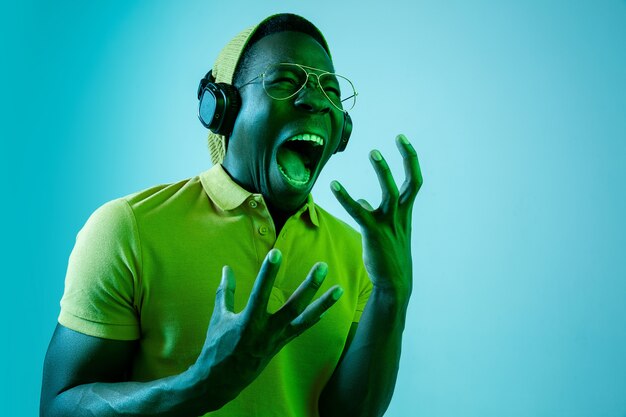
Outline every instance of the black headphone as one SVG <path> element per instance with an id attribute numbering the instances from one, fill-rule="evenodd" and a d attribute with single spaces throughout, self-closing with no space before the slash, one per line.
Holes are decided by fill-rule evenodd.
<path id="1" fill-rule="evenodd" d="M 214 133 L 228 137 L 232 133 L 237 115 L 241 105 L 241 100 L 237 88 L 227 83 L 216 83 L 211 70 L 200 81 L 197 94 L 199 101 L 198 118 L 203 125 Z M 352 121 L 350 115 L 344 111 L 344 122 L 340 142 L 334 153 L 341 152 L 345 150 L 351 134 L 352 128 Z"/>

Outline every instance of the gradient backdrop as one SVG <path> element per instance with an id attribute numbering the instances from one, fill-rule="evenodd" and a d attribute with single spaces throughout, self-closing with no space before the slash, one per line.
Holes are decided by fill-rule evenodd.
<path id="1" fill-rule="evenodd" d="M 340 179 L 354 196 L 379 202 L 379 189 L 366 153 L 375 146 L 389 159 L 400 182 L 403 172 L 393 139 L 398 131 L 407 134 L 419 152 L 425 181 L 414 210 L 414 287 L 396 393 L 387 415 L 441 417 L 626 416 L 626 62 L 626 1 L 424 1 L 388 2 L 293 1 L 55 1 L 3 1 L 0 10 L 1 45 L 3 234 L 1 415 L 30 416 L 37 414 L 42 360 L 58 314 L 66 264 L 77 232 L 94 209 L 108 200 L 157 184 L 194 176 L 210 166 L 204 130 L 196 118 L 196 87 L 225 42 L 240 30 L 277 11 L 293 11 L 311 19 L 325 33 L 333 51 L 337 71 L 352 78 L 361 94 L 353 115 L 355 129 L 347 152 L 333 159 L 315 189 L 316 200 L 343 219 L 348 218 L 329 192 L 330 179 Z"/>

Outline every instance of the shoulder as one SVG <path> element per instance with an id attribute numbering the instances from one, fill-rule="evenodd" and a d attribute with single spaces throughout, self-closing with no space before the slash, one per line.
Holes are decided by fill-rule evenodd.
<path id="1" fill-rule="evenodd" d="M 89 234 L 92 238 L 96 235 L 105 236 L 120 235 L 118 234 L 131 235 L 137 233 L 138 224 L 147 218 L 156 216 L 161 218 L 174 210 L 189 208 L 191 200 L 197 200 L 203 192 L 198 176 L 172 183 L 157 185 L 104 203 L 91 214 L 79 235 Z"/>
<path id="2" fill-rule="evenodd" d="M 197 200 L 204 192 L 198 176 L 186 179 L 177 182 L 157 185 L 129 194 L 107 202 L 96 209 L 90 217 L 90 221 L 96 220 L 99 222 L 116 223 L 124 221 L 132 221 L 150 214 L 161 213 L 165 210 L 177 207 L 186 207 L 191 200 Z"/>
<path id="3" fill-rule="evenodd" d="M 185 179 L 177 182 L 157 185 L 128 195 L 117 200 L 123 202 L 135 213 L 146 213 L 160 208 L 180 205 L 184 205 L 190 200 L 197 199 L 199 195 L 204 194 L 203 188 L 198 175 L 194 177 Z"/>

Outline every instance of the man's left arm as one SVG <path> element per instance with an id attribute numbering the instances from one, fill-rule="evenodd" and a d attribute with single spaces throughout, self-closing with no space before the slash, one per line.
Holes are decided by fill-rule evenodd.
<path id="1" fill-rule="evenodd" d="M 337 199 L 360 226 L 363 238 L 363 259 L 373 287 L 359 324 L 353 323 L 341 361 L 321 395 L 319 402 L 320 415 L 324 417 L 340 416 L 349 417 L 382 416 L 390 403 L 396 381 L 407 308 L 412 288 L 411 233 L 411 220 L 413 203 L 423 181 L 416 152 L 403 134 L 395 139 L 402 156 L 406 178 L 399 191 L 386 162 L 376 149 L 369 154 L 382 189 L 382 203 L 376 210 L 364 200 L 354 201 L 339 183 L 334 181 L 331 187 Z"/>

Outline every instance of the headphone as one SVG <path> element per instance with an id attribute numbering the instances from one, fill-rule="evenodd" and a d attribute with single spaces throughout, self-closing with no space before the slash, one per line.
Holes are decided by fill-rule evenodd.
<path id="1" fill-rule="evenodd" d="M 216 83 L 211 70 L 200 80 L 197 94 L 199 102 L 198 117 L 203 126 L 212 131 L 213 133 L 227 137 L 232 133 L 237 115 L 241 105 L 241 99 L 237 88 L 232 85 L 225 83 Z M 335 153 L 344 151 L 348 143 L 352 129 L 352 120 L 348 112 L 344 112 L 344 122 L 340 141 Z"/>

